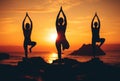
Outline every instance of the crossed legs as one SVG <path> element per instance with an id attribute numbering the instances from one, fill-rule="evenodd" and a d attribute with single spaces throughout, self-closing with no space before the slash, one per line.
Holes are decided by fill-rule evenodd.
<path id="1" fill-rule="evenodd" d="M 32 43 L 28 44 L 32 46 L 29 48 L 30 54 L 32 52 L 32 48 L 36 45 L 36 42 L 32 41 L 30 42 Z"/>

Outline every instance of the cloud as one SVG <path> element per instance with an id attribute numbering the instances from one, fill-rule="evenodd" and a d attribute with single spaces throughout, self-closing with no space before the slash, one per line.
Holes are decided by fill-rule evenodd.
<path id="1" fill-rule="evenodd" d="M 70 0 L 33 0 L 35 1 L 31 0 L 0 0 L 0 10 L 3 11 L 10 11 L 8 12 L 12 11 L 10 12 L 16 11 L 20 11 L 21 12 L 26 11 L 30 11 L 42 13 L 45 13 L 59 11 L 57 10 L 61 7 L 59 6 L 63 6 L 65 10 L 66 9 L 70 9 L 72 7 L 80 4 L 82 0 L 74 0 L 76 1 Z"/>
<path id="2" fill-rule="evenodd" d="M 101 1 L 103 0 L 85 0 L 88 2 L 96 2 Z"/>
<path id="3" fill-rule="evenodd" d="M 0 23 L 10 23 L 14 22 L 13 19 L 13 18 L 6 17 L 4 18 L 0 18 Z"/>
<path id="4" fill-rule="evenodd" d="M 67 22 L 77 24 L 81 23 L 81 21 L 77 20 L 70 20 Z"/>
<path id="5" fill-rule="evenodd" d="M 19 12 L 29 11 L 39 13 L 45 13 L 59 11 L 57 10 L 61 7 L 59 6 L 63 6 L 65 10 L 67 10 L 75 6 L 79 5 L 83 3 L 91 3 L 95 2 L 100 3 L 98 2 L 103 2 L 103 0 L 0 0 L 0 9 L 2 12 L 5 11 L 3 12 L 8 11 L 6 12 L 10 11 L 13 12 L 13 11 L 17 12 L 21 13 Z M 104 0 L 104 3 L 114 3 L 113 6 L 117 6 L 115 5 L 120 3 L 120 2 L 119 0 Z"/>
<path id="6" fill-rule="evenodd" d="M 85 17 L 78 17 L 74 19 L 68 21 L 69 23 L 73 23 L 76 24 L 89 22 L 91 19 L 91 17 L 87 16 Z"/>

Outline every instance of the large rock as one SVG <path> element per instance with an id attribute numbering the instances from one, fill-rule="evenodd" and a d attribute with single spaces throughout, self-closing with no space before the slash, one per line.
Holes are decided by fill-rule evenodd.
<path id="1" fill-rule="evenodd" d="M 30 66 L 28 67 L 36 67 L 41 66 L 39 67 L 46 65 L 47 64 L 44 60 L 43 58 L 39 57 L 32 57 L 30 58 L 23 58 L 23 60 L 19 62 L 18 61 L 18 66 L 22 66 L 21 65 L 26 67 Z"/>
<path id="2" fill-rule="evenodd" d="M 8 53 L 0 53 L 0 60 L 9 59 L 10 57 Z"/>
<path id="3" fill-rule="evenodd" d="M 92 45 L 90 44 L 85 45 L 87 44 L 83 44 L 82 47 L 81 47 L 77 50 L 73 51 L 70 55 L 75 55 L 88 56 L 93 56 L 93 54 Z M 105 53 L 102 49 L 97 46 L 96 51 L 96 56 L 105 55 Z"/>

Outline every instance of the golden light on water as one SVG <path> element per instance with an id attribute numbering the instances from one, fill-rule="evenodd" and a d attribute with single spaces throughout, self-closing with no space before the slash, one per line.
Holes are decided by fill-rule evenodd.
<path id="1" fill-rule="evenodd" d="M 56 53 L 51 53 L 48 57 L 47 63 L 48 61 L 48 63 L 52 63 L 54 59 L 55 61 L 58 57 Z"/>

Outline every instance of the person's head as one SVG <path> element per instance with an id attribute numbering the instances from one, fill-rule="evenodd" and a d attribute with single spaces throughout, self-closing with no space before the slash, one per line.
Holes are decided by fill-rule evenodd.
<path id="1" fill-rule="evenodd" d="M 30 24 L 28 23 L 26 23 L 26 29 L 28 30 L 30 28 Z"/>
<path id="2" fill-rule="evenodd" d="M 98 22 L 94 22 L 94 26 L 97 27 L 98 26 Z"/>
<path id="3" fill-rule="evenodd" d="M 61 16 L 59 19 L 59 23 L 62 24 L 63 22 L 63 18 Z"/>

